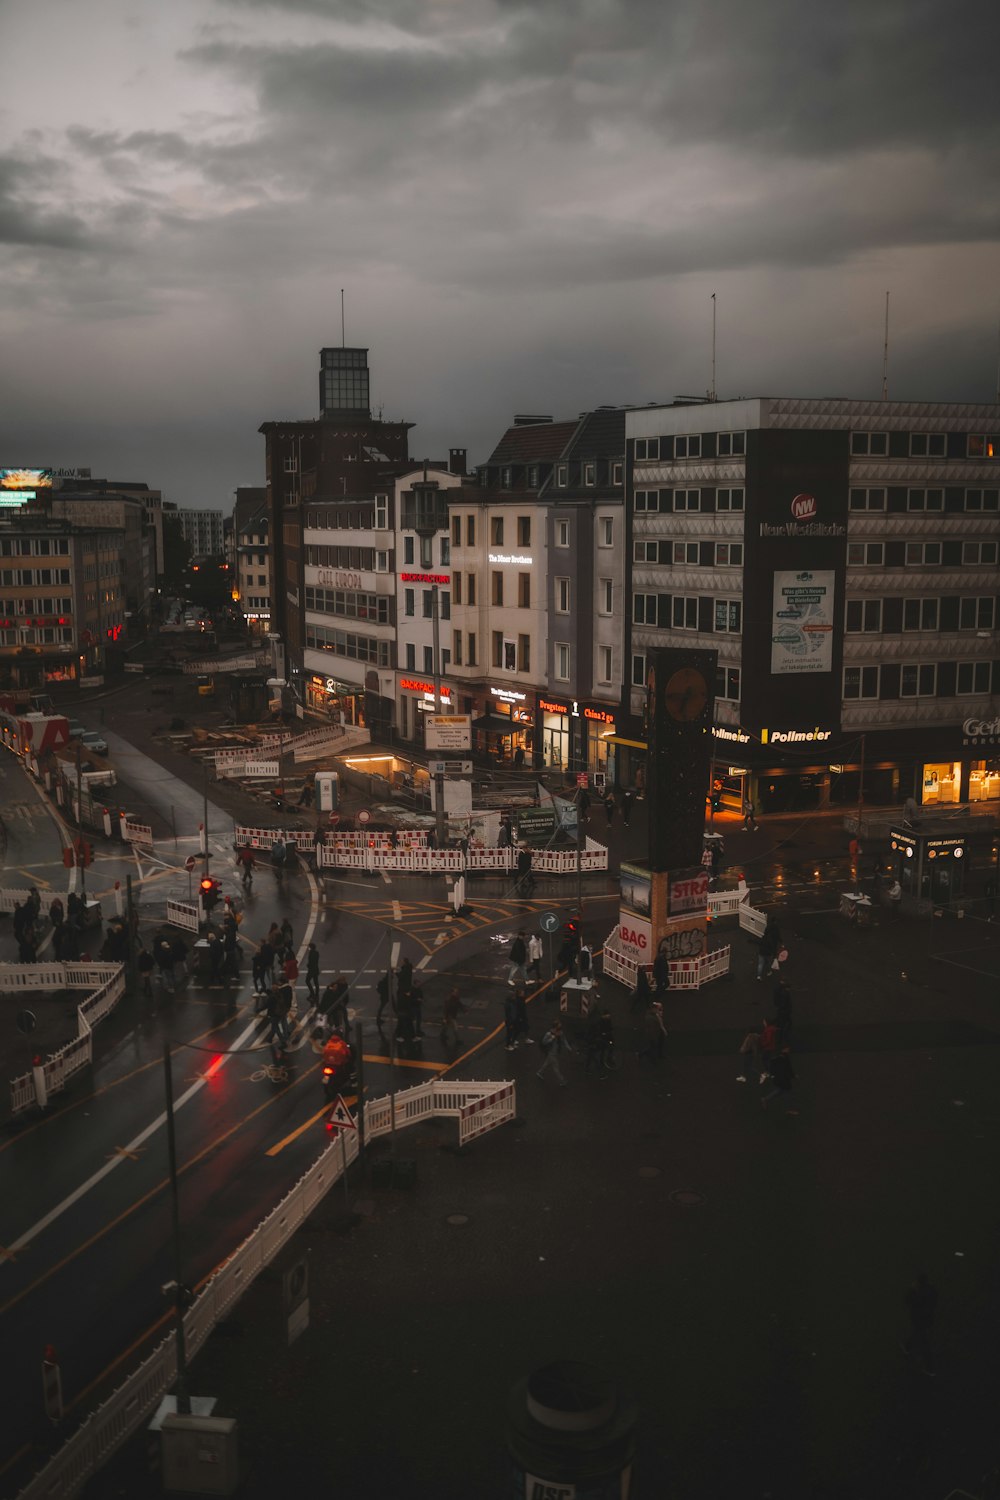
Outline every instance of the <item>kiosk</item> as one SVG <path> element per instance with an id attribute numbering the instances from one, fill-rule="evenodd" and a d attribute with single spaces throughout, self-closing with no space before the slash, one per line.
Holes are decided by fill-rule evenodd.
<path id="1" fill-rule="evenodd" d="M 936 830 L 905 830 L 890 829 L 890 863 L 893 876 L 899 880 L 902 890 L 901 905 L 903 909 L 925 914 L 934 909 L 945 909 L 959 905 L 964 890 L 966 861 L 966 838 L 964 834 L 944 834 Z"/>

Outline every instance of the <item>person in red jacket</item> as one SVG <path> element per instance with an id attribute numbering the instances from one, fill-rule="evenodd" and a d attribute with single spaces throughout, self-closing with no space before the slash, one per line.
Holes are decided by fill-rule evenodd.
<path id="1" fill-rule="evenodd" d="M 748 1033 L 738 1049 L 742 1057 L 750 1056 L 754 1068 L 759 1074 L 759 1082 L 762 1086 L 769 1078 L 770 1066 L 777 1050 L 778 1038 L 776 1023 L 765 1018 L 762 1022 L 762 1030 L 758 1033 Z M 736 1076 L 738 1082 L 747 1082 L 747 1076 L 745 1071 Z"/>

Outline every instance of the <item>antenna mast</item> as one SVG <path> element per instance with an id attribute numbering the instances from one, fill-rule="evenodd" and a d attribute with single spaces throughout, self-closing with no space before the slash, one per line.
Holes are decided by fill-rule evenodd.
<path id="1" fill-rule="evenodd" d="M 712 356 L 711 387 L 708 398 L 713 402 L 717 400 L 716 379 L 716 295 L 713 291 L 711 295 L 712 305 Z"/>
<path id="2" fill-rule="evenodd" d="M 883 376 L 881 398 L 884 401 L 888 399 L 888 384 L 887 380 L 888 370 L 889 328 L 889 292 L 887 289 L 885 296 L 884 350 L 883 355 Z"/>
<path id="3" fill-rule="evenodd" d="M 344 302 L 344 289 L 342 288 L 340 293 L 341 301 L 342 340 L 342 347 L 346 347 L 345 321 Z"/>

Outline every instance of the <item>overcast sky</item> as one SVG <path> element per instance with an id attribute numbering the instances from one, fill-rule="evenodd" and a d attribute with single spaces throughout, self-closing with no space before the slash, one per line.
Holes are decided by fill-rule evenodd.
<path id="1" fill-rule="evenodd" d="M 996 387 L 1000 292 L 997 75 L 1000 5 L 988 0 L 310 0 L 0 0 L 4 87 L 0 93 L 0 465 L 87 465 L 108 478 L 144 480 L 181 504 L 228 508 L 235 485 L 263 483 L 262 420 L 317 415 L 318 349 L 341 341 L 340 288 L 346 288 L 346 342 L 370 347 L 373 404 L 388 418 L 415 421 L 410 453 L 434 458 L 459 445 L 482 461 L 516 410 L 571 416 L 588 407 L 704 393 L 711 383 L 711 300 L 718 293 L 718 394 L 879 395 L 885 290 L 891 289 L 890 397 L 992 401 Z"/>

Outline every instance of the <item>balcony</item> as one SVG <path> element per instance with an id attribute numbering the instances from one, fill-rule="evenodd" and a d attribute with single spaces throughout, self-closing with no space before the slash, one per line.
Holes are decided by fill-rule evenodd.
<path id="1" fill-rule="evenodd" d="M 435 486 L 417 486 L 403 495 L 401 524 L 403 529 L 415 531 L 419 536 L 431 536 L 438 532 L 447 531 L 449 525 L 448 510 L 444 494 Z"/>

